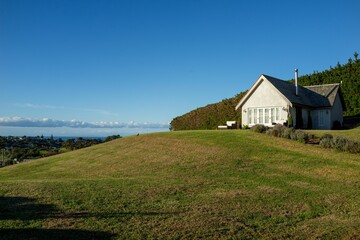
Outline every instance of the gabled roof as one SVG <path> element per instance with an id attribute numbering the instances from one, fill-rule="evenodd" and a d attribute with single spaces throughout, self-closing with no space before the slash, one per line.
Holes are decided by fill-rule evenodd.
<path id="1" fill-rule="evenodd" d="M 243 105 L 261 83 L 263 81 L 268 81 L 280 94 L 286 100 L 292 105 L 296 105 L 307 106 L 313 108 L 331 107 L 334 103 L 337 94 L 340 89 L 340 84 L 331 84 L 311 86 L 301 87 L 303 86 L 298 86 L 298 95 L 296 95 L 296 89 L 295 85 L 287 81 L 285 81 L 266 75 L 261 75 L 260 77 L 248 92 L 239 103 L 236 107 L 236 110 Z"/>
<path id="2" fill-rule="evenodd" d="M 304 87 L 310 90 L 327 98 L 332 106 L 334 104 L 336 96 L 340 89 L 340 84 L 327 84 L 323 85 L 319 85 L 307 86 Z"/>

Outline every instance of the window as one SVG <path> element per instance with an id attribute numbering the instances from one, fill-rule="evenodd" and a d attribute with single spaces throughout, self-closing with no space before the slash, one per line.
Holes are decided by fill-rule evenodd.
<path id="1" fill-rule="evenodd" d="M 254 109 L 254 124 L 257 124 L 257 110 L 259 109 Z"/>
<path id="2" fill-rule="evenodd" d="M 259 109 L 258 112 L 259 110 L 258 114 L 259 112 L 259 123 L 262 124 L 263 124 L 263 109 Z"/>
<path id="3" fill-rule="evenodd" d="M 271 123 L 274 123 L 275 121 L 275 108 L 271 108 Z"/>
<path id="4" fill-rule="evenodd" d="M 269 124 L 277 122 L 281 121 L 280 120 L 280 112 L 281 108 L 279 107 L 271 107 L 265 108 L 248 108 L 248 124 Z"/>
<path id="5" fill-rule="evenodd" d="M 279 121 L 280 119 L 280 113 L 279 115 L 280 111 L 279 108 L 276 108 L 276 121 Z"/>
<path id="6" fill-rule="evenodd" d="M 248 123 L 251 124 L 252 122 L 252 109 L 248 109 Z"/>
<path id="7" fill-rule="evenodd" d="M 269 109 L 265 109 L 265 123 L 269 123 Z"/>

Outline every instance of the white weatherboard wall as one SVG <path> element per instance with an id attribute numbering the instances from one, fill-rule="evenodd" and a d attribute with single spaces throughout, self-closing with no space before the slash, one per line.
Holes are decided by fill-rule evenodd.
<path id="1" fill-rule="evenodd" d="M 333 127 L 333 125 L 335 121 L 339 121 L 342 126 L 343 122 L 343 110 L 339 94 L 337 94 L 332 108 L 331 115 L 331 126 L 329 127 Z"/>
<path id="2" fill-rule="evenodd" d="M 330 115 L 331 109 L 329 108 L 326 108 L 322 109 L 312 110 L 313 125 L 313 129 L 320 129 L 322 130 L 331 129 L 330 122 Z"/>
<path id="3" fill-rule="evenodd" d="M 249 123 L 248 115 L 249 111 L 255 108 L 261 108 L 265 109 L 278 108 L 279 110 L 279 119 L 275 123 L 283 123 L 287 121 L 287 113 L 288 105 L 287 101 L 283 98 L 273 85 L 266 80 L 263 80 L 258 86 L 247 100 L 242 107 L 242 125 L 252 126 L 256 124 L 252 120 L 252 123 Z M 272 124 L 271 118 L 268 123 L 261 123 L 269 126 L 273 125 Z M 257 114 L 257 123 L 259 123 L 259 114 Z M 269 113 L 269 119 L 271 117 L 271 113 Z M 265 118 L 265 114 L 263 111 L 263 115 Z"/>

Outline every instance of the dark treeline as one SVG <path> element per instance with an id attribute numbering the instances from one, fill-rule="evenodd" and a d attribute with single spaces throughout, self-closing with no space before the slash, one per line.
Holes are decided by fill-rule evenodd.
<path id="1" fill-rule="evenodd" d="M 241 111 L 235 111 L 235 107 L 246 92 L 238 93 L 235 97 L 229 99 L 225 99 L 218 103 L 208 105 L 197 109 L 178 117 L 174 118 L 170 124 L 170 130 L 180 130 L 203 129 L 216 129 L 217 126 L 225 124 L 229 120 L 237 120 L 241 118 Z"/>
<path id="2" fill-rule="evenodd" d="M 304 86 L 337 83 L 341 83 L 341 89 L 345 103 L 346 107 L 346 111 L 344 111 L 344 116 L 354 116 L 360 114 L 360 60 L 358 59 L 358 55 L 355 51 L 354 55 L 354 59 L 349 58 L 348 63 L 342 65 L 338 62 L 335 67 L 330 66 L 330 69 L 322 72 L 315 72 L 312 74 L 302 76 L 298 78 L 300 84 Z"/>
<path id="3" fill-rule="evenodd" d="M 358 59 L 358 55 L 355 51 L 354 58 L 350 58 L 346 64 L 337 63 L 336 66 L 322 72 L 314 72 L 313 74 L 305 75 L 299 77 L 299 84 L 304 86 L 337 83 L 342 82 L 341 88 L 346 106 L 345 116 L 354 116 L 360 114 L 360 60 Z M 216 129 L 218 125 L 224 125 L 226 122 L 231 120 L 241 122 L 241 111 L 235 111 L 235 107 L 244 95 L 247 92 L 241 92 L 232 98 L 226 99 L 220 102 L 208 105 L 197 109 L 178 117 L 174 118 L 170 124 L 170 130 L 177 130 L 208 129 Z M 292 79 L 288 81 L 294 81 Z"/>
<path id="4" fill-rule="evenodd" d="M 56 139 L 52 137 L 48 138 L 44 138 L 43 136 L 33 137 L 29 137 L 25 136 L 21 137 L 16 137 L 12 136 L 2 137 L 0 135 L 0 158 L 1 162 L 0 166 L 7 165 L 23 161 L 23 160 L 34 159 L 45 157 L 65 152 L 83 148 L 87 147 L 101 143 L 113 140 L 122 137 L 119 135 L 112 135 L 103 140 L 99 138 L 76 138 L 64 140 L 60 138 Z"/>

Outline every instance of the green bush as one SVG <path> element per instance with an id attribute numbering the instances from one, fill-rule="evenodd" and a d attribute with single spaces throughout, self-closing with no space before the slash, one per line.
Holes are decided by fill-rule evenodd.
<path id="1" fill-rule="evenodd" d="M 252 127 L 251 128 L 252 131 L 259 133 L 264 133 L 266 132 L 268 128 L 265 126 L 260 124 L 256 124 L 258 125 L 255 125 Z"/>
<path id="2" fill-rule="evenodd" d="M 288 139 L 296 140 L 303 143 L 307 143 L 309 139 L 309 135 L 305 132 L 300 130 L 295 130 L 292 128 L 288 128 L 282 125 L 276 125 L 272 128 L 269 128 L 267 132 L 266 131 L 267 134 L 272 136 L 285 138 Z"/>
<path id="3" fill-rule="evenodd" d="M 333 148 L 334 148 L 341 151 L 347 151 L 349 143 L 349 140 L 343 137 L 336 137 L 333 141 Z"/>
<path id="4" fill-rule="evenodd" d="M 321 140 L 326 138 L 333 139 L 333 135 L 329 134 L 330 133 L 326 133 L 324 134 L 320 137 L 320 141 Z"/>
<path id="5" fill-rule="evenodd" d="M 321 138 L 320 142 L 320 146 L 324 148 L 333 148 L 333 140 L 332 135 L 330 139 L 330 137 L 327 137 Z"/>
<path id="6" fill-rule="evenodd" d="M 314 135 L 310 135 L 304 131 L 298 130 L 294 130 L 293 128 L 289 128 L 282 125 L 275 125 L 274 127 L 270 128 L 260 124 L 258 124 L 250 128 L 253 131 L 259 133 L 265 133 L 271 136 L 284 138 L 288 139 L 295 140 L 302 143 L 308 143 L 310 138 L 314 138 Z M 333 148 L 341 151 L 353 153 L 360 153 L 360 141 L 356 141 L 347 139 L 343 137 L 338 137 L 334 138 L 332 134 L 326 133 L 321 136 L 320 141 L 320 146 L 324 148 Z"/>
<path id="7" fill-rule="evenodd" d="M 340 151 L 352 153 L 360 153 L 360 141 L 352 140 L 347 139 L 343 137 L 339 137 L 333 138 L 334 137 L 330 134 L 324 134 L 321 138 L 320 142 L 320 146 L 324 148 L 332 148 L 336 149 Z"/>
<path id="8" fill-rule="evenodd" d="M 293 127 L 293 119 L 290 113 L 290 116 L 288 118 L 288 127 Z"/>
<path id="9" fill-rule="evenodd" d="M 349 141 L 348 148 L 347 146 L 347 151 L 351 153 L 360 153 L 360 141 Z"/>
<path id="10" fill-rule="evenodd" d="M 282 137 L 283 133 L 286 128 L 285 126 L 277 124 L 278 125 L 276 125 L 273 127 L 268 129 L 267 134 L 273 136 L 278 137 Z"/>
<path id="11" fill-rule="evenodd" d="M 282 137 L 287 139 L 291 139 L 291 135 L 293 134 L 295 130 L 292 128 L 287 128 L 285 127 L 284 131 L 282 133 Z"/>
<path id="12" fill-rule="evenodd" d="M 307 143 L 309 139 L 309 135 L 305 132 L 300 130 L 295 130 L 294 134 L 295 140 L 297 140 L 299 142 L 303 143 Z"/>

